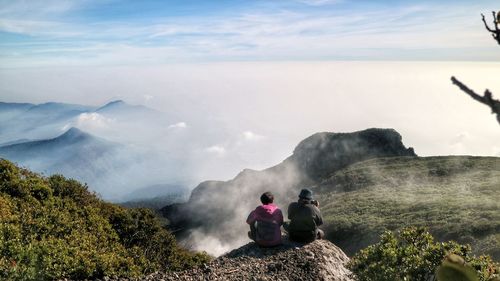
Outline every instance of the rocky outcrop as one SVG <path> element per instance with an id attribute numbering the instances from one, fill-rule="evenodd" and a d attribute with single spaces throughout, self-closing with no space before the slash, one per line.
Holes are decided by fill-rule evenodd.
<path id="1" fill-rule="evenodd" d="M 412 148 L 407 148 L 403 145 L 401 135 L 396 131 L 392 129 L 378 129 L 374 128 L 352 133 L 328 133 L 330 132 L 317 133 L 307 138 L 299 143 L 289 161 L 295 162 L 298 168 L 302 171 L 310 178 L 316 181 L 320 180 L 331 174 L 354 163 L 377 157 L 406 156 L 417 156 Z"/>
<path id="2" fill-rule="evenodd" d="M 156 273 L 148 276 L 142 280 L 224 280 L 318 280 L 351 281 L 350 272 L 345 266 L 349 259 L 337 246 L 325 240 L 318 240 L 304 246 L 286 241 L 282 246 L 271 248 L 260 248 L 254 243 L 250 243 L 226 254 L 203 266 L 187 271 L 175 273 Z"/>

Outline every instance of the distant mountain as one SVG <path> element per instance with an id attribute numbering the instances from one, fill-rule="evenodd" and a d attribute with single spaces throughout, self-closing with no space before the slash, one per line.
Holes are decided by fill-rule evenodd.
<path id="1" fill-rule="evenodd" d="M 36 105 L 29 103 L 12 103 L 0 102 L 0 112 L 15 111 L 24 111 Z"/>
<path id="2" fill-rule="evenodd" d="M 128 104 L 122 100 L 116 100 L 108 103 L 103 106 L 96 109 L 95 112 L 104 113 L 104 112 L 121 111 L 126 111 L 130 110 L 135 111 L 133 110 L 141 111 L 154 112 L 155 110 L 149 108 L 141 105 L 132 105 Z"/>
<path id="3" fill-rule="evenodd" d="M 10 145 L 23 143 L 32 141 L 34 140 L 26 139 L 19 139 L 17 140 L 10 141 L 3 143 L 2 144 L 1 142 L 0 147 Z"/>
<path id="4" fill-rule="evenodd" d="M 18 139 L 46 139 L 60 132 L 62 128 L 68 124 L 71 124 L 74 119 L 82 113 L 93 111 L 96 107 L 72 104 L 50 102 L 37 105 L 32 104 L 0 103 L 0 142 L 5 142 L 14 141 Z"/>
<path id="5" fill-rule="evenodd" d="M 123 121 L 134 122 L 139 120 L 150 119 L 154 120 L 156 119 L 160 119 L 164 116 L 166 116 L 166 114 L 160 112 L 142 105 L 131 105 L 121 100 L 117 100 L 108 103 L 105 105 L 95 110 L 95 112 L 103 115 L 109 117 L 117 119 Z"/>
<path id="6" fill-rule="evenodd" d="M 154 198 L 166 196 L 185 197 L 186 187 L 182 185 L 176 184 L 157 184 L 153 185 L 144 187 L 136 189 L 129 193 L 124 195 L 122 198 L 123 201 L 142 200 L 152 199 Z"/>
<path id="7" fill-rule="evenodd" d="M 92 111 L 97 108 L 93 106 L 88 106 L 75 104 L 71 104 L 54 102 L 49 102 L 41 104 L 30 107 L 27 111 L 27 113 L 43 114 L 54 115 L 58 115 L 70 113 L 79 113 Z"/>
<path id="8" fill-rule="evenodd" d="M 69 177 L 93 183 L 99 178 L 107 173 L 112 171 L 116 164 L 113 159 L 120 145 L 91 135 L 76 128 L 71 128 L 64 133 L 52 139 L 25 142 L 17 144 L 13 144 L 0 147 L 0 157 L 16 162 L 35 171 L 50 174 L 59 173 Z"/>
<path id="9" fill-rule="evenodd" d="M 60 173 L 91 184 L 91 188 L 100 192 L 109 200 L 118 200 L 138 186 L 154 185 L 160 182 L 178 181 L 182 176 L 171 179 L 174 173 L 180 174 L 179 169 L 183 164 L 178 155 L 184 156 L 182 149 L 184 142 L 178 140 L 181 138 L 190 139 L 182 130 L 173 130 L 168 127 L 182 121 L 163 113 L 141 105 L 132 105 L 120 100 L 114 100 L 102 106 L 92 106 L 52 102 L 40 104 L 20 103 L 0 103 L 0 147 L 0 156 L 6 157 L 39 172 L 50 173 Z M 174 163 L 177 169 L 175 173 L 169 169 Z"/>
<path id="10" fill-rule="evenodd" d="M 188 188 L 182 185 L 164 184 L 158 184 L 137 189 L 123 196 L 120 201 L 119 205 L 130 208 L 147 208 L 155 210 L 158 210 L 164 207 L 164 206 L 187 201 L 189 195 Z"/>
<path id="11" fill-rule="evenodd" d="M 1 155 L 13 161 L 29 161 L 37 157 L 50 157 L 57 158 L 55 154 L 63 152 L 70 152 L 70 154 L 60 155 L 67 159 L 70 159 L 76 157 L 87 157 L 101 155 L 114 146 L 110 143 L 102 139 L 95 137 L 76 128 L 70 128 L 69 130 L 57 137 L 50 139 L 25 142 L 17 144 L 13 144 L 0 147 L 0 155 Z"/>
<path id="12" fill-rule="evenodd" d="M 0 136 L 3 134 L 7 133 L 8 128 L 13 125 L 8 122 L 8 120 L 10 120 L 16 116 L 26 111 L 30 108 L 34 106 L 34 104 L 26 103 L 10 103 L 0 102 Z"/>
<path id="13" fill-rule="evenodd" d="M 14 141 L 18 139 L 45 139 L 55 134 L 72 126 L 77 127 L 81 126 L 85 129 L 91 129 L 96 126 L 91 122 L 100 122 L 97 118 L 101 115 L 109 120 L 114 120 L 118 130 L 126 130 L 128 125 L 136 127 L 138 123 L 149 123 L 168 120 L 168 115 L 141 105 L 131 105 L 121 100 L 117 100 L 108 103 L 101 107 L 53 102 L 40 104 L 20 103 L 0 103 L 0 143 Z M 116 131 L 111 134 L 116 135 Z"/>

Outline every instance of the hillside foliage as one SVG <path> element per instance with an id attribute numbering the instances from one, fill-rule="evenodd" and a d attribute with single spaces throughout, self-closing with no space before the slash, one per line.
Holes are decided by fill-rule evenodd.
<path id="1" fill-rule="evenodd" d="M 356 276 L 359 281 L 411 280 L 418 281 L 437 280 L 436 272 L 443 260 L 448 256 L 455 256 L 463 262 L 458 267 L 458 271 L 464 273 L 457 276 L 464 276 L 467 274 L 466 269 L 470 268 L 472 277 L 471 279 L 483 281 L 492 280 L 498 276 L 499 272 L 499 265 L 492 261 L 489 256 L 482 256 L 476 257 L 472 255 L 470 246 L 462 245 L 452 241 L 446 242 L 435 242 L 433 237 L 425 228 L 419 227 L 410 227 L 400 230 L 397 234 L 387 231 L 382 234 L 379 242 L 364 249 L 357 253 L 351 260 L 348 266 Z M 470 280 L 465 278 L 461 279 L 448 279 L 438 279 L 445 281 Z M 444 272 L 444 267 L 439 270 Z"/>
<path id="2" fill-rule="evenodd" d="M 414 157 L 379 158 L 357 163 L 333 174 L 316 188 L 317 197 L 320 201 L 328 239 L 338 245 L 349 255 L 379 241 L 380 235 L 387 230 L 396 231 L 408 226 L 418 226 L 427 227 L 432 235 L 439 241 L 453 240 L 463 244 L 470 244 L 475 255 L 489 254 L 496 260 L 500 260 L 500 158 L 495 157 L 447 156 L 418 158 Z"/>
<path id="3" fill-rule="evenodd" d="M 178 246 L 173 235 L 166 230 L 152 211 L 145 209 L 127 209 L 101 200 L 94 194 L 88 191 L 87 186 L 59 175 L 55 175 L 47 178 L 16 166 L 9 161 L 0 159 L 0 280 L 51 280 L 63 278 L 82 279 L 93 279 L 105 276 L 137 276 L 160 270 L 169 271 L 186 269 L 209 260 L 209 255 L 192 253 Z"/>

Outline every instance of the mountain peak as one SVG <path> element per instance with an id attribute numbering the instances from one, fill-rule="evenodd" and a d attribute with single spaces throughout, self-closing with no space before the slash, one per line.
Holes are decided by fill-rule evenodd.
<path id="1" fill-rule="evenodd" d="M 75 127 L 72 127 L 69 129 L 61 135 L 55 138 L 58 139 L 72 140 L 79 139 L 85 139 L 91 137 L 91 135 Z"/>
<path id="2" fill-rule="evenodd" d="M 100 111 L 108 109 L 116 108 L 128 105 L 127 103 L 122 100 L 115 100 L 110 102 L 109 102 L 103 106 L 97 109 L 96 111 Z"/>
<path id="3" fill-rule="evenodd" d="M 323 132 L 314 134 L 300 142 L 295 149 L 291 158 L 298 166 L 303 171 L 313 180 L 318 180 L 336 171 L 356 162 L 378 157 L 409 156 L 417 156 L 412 148 L 406 148 L 402 142 L 402 137 L 396 130 L 392 129 L 371 128 L 365 130 L 349 133 L 339 133 Z"/>
<path id="4" fill-rule="evenodd" d="M 113 101 L 112 101 L 106 104 L 105 106 L 121 105 L 126 104 L 123 100 L 115 100 Z"/>

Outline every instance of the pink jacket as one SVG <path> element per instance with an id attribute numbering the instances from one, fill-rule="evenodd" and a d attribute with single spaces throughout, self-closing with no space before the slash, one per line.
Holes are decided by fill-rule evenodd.
<path id="1" fill-rule="evenodd" d="M 268 223 L 272 223 L 271 235 L 268 235 L 270 239 L 265 239 L 259 235 L 259 229 L 257 229 L 257 241 L 256 241 L 259 245 L 266 246 L 273 246 L 281 244 L 281 232 L 280 227 L 283 223 L 283 216 L 281 211 L 276 205 L 272 204 L 263 205 L 259 206 L 253 211 L 249 215 L 247 219 L 247 223 L 251 225 L 257 222 L 257 228 L 260 221 L 261 222 Z"/>

